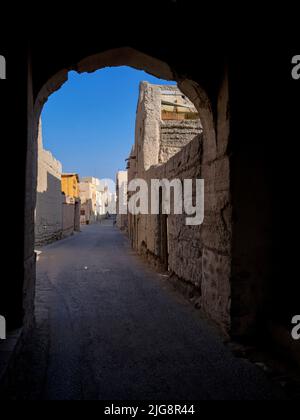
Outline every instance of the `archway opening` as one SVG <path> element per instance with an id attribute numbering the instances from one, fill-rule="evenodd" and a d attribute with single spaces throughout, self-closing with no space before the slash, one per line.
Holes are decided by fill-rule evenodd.
<path id="1" fill-rule="evenodd" d="M 187 281 L 187 290 L 190 290 L 190 282 L 197 290 L 193 297 L 199 306 L 227 332 L 230 328 L 230 301 L 231 245 L 231 219 L 229 173 L 229 160 L 227 154 L 227 148 L 229 131 L 228 98 L 228 87 L 226 77 L 220 91 L 218 106 L 218 114 L 214 117 L 210 101 L 204 90 L 196 83 L 190 80 L 180 78 L 164 63 L 130 48 L 123 48 L 109 51 L 86 58 L 73 67 L 59 72 L 48 81 L 39 92 L 34 103 L 34 110 L 31 131 L 32 135 L 29 139 L 29 149 L 27 167 L 27 180 L 31 183 L 27 187 L 27 201 L 26 205 L 27 217 L 32 223 L 27 225 L 25 251 L 27 255 L 27 261 L 30 266 L 25 279 L 25 288 L 32 290 L 34 282 L 34 237 L 32 227 L 34 223 L 35 198 L 37 174 L 36 166 L 37 153 L 38 123 L 43 106 L 49 96 L 63 85 L 67 78 L 68 71 L 75 70 L 79 73 L 92 72 L 107 67 L 116 67 L 124 65 L 143 70 L 159 78 L 176 81 L 181 92 L 195 107 L 199 114 L 203 129 L 201 144 L 193 141 L 188 147 L 185 158 L 195 160 L 184 163 L 194 169 L 193 175 L 206 179 L 205 192 L 206 196 L 204 223 L 197 232 L 197 241 L 192 242 L 193 235 L 192 231 L 184 230 L 182 239 L 188 244 L 193 242 L 193 248 L 184 254 L 184 246 L 179 253 L 169 244 L 166 248 L 175 255 L 173 261 L 177 260 L 176 279 Z M 33 293 L 26 293 L 25 305 L 26 325 L 30 325 L 33 319 Z M 195 264 L 187 264 L 192 268 L 186 273 L 180 268 L 186 266 L 186 262 L 195 259 Z M 142 251 L 144 241 L 134 239 L 133 243 Z M 222 131 L 219 142 L 216 141 L 216 130 L 219 126 Z M 155 260 L 156 255 L 147 248 L 146 253 Z M 132 226 L 137 226 L 142 224 L 140 220 L 135 220 Z M 182 167 L 184 162 L 176 162 L 178 168 Z M 154 165 L 150 162 L 147 169 Z M 172 224 L 168 223 L 168 231 Z M 152 243 L 152 250 L 156 248 Z M 192 234 L 192 239 L 187 236 Z"/>
<path id="2" fill-rule="evenodd" d="M 229 178 L 225 146 L 217 152 L 215 124 L 209 99 L 203 90 L 196 83 L 186 80 L 177 80 L 179 91 L 173 91 L 174 86 L 142 83 L 140 87 L 135 128 L 135 141 L 129 157 L 127 170 L 134 179 L 136 175 L 145 180 L 152 178 L 177 178 L 182 182 L 187 178 L 195 179 L 202 178 L 207 179 L 204 224 L 196 226 L 186 226 L 183 215 L 170 215 L 167 221 L 156 215 L 139 215 L 128 221 L 128 232 L 136 251 L 158 268 L 162 265 L 169 271 L 174 281 L 184 286 L 185 292 L 197 307 L 201 307 L 226 333 L 230 327 L 230 212 L 221 214 L 224 207 L 229 207 Z M 93 342 L 97 343 L 98 333 L 93 329 L 97 326 L 85 324 L 86 318 L 104 308 L 109 300 L 105 298 L 107 289 L 112 296 L 117 289 L 121 315 L 124 297 L 126 309 L 131 302 L 116 284 L 119 267 L 124 274 L 133 270 L 132 283 L 127 283 L 127 289 L 138 290 L 142 287 L 134 282 L 138 277 L 135 269 L 124 263 L 124 258 L 117 261 L 111 250 L 121 251 L 116 243 L 111 243 L 112 230 L 101 231 L 98 236 L 92 225 L 81 229 L 92 234 L 82 235 L 83 241 L 93 240 L 98 246 L 97 258 L 90 248 L 90 241 L 85 248 L 90 252 L 74 253 L 76 248 L 85 246 L 67 240 L 65 253 L 68 264 L 60 271 L 61 254 L 50 245 L 49 259 L 51 268 L 45 266 L 43 254 L 38 257 L 38 291 L 36 299 L 33 292 L 34 283 L 35 257 L 27 278 L 26 286 L 29 298 L 25 302 L 26 320 L 25 325 L 30 331 L 34 318 L 34 302 L 42 308 L 42 318 L 36 319 L 39 326 L 44 324 L 45 302 L 53 313 L 52 323 L 54 335 L 66 338 L 70 334 L 62 332 L 73 331 L 72 325 L 76 324 L 80 330 L 87 332 L 94 330 L 95 334 Z M 107 66 L 131 65 L 168 79 L 176 79 L 168 67 L 162 63 L 129 49 L 122 49 L 98 55 L 84 60 L 73 68 L 78 72 L 93 72 Z M 32 222 L 37 208 L 34 200 L 39 173 L 36 169 L 39 147 L 38 126 L 43 105 L 52 93 L 64 84 L 69 69 L 60 72 L 49 81 L 38 94 L 34 107 L 33 134 L 27 167 L 30 172 L 31 199 L 27 204 Z M 68 168 L 66 184 L 71 180 L 71 190 L 78 181 L 76 169 Z M 60 354 L 60 340 L 52 339 L 52 355 Z M 32 250 L 34 255 L 34 236 L 27 235 L 28 241 L 26 251 Z M 149 288 L 149 299 L 144 305 L 150 309 L 153 290 Z M 113 340 L 116 329 L 112 328 L 106 341 Z M 98 293 L 88 286 L 98 281 Z M 88 304 L 88 313 L 79 303 L 80 299 Z M 70 335 L 70 351 L 73 347 L 74 334 Z M 216 184 L 223 175 L 222 184 L 219 191 Z M 72 208 L 73 202 L 62 203 Z M 51 377 L 55 375 L 55 356 L 53 360 L 54 371 Z M 164 317 L 161 313 L 160 322 L 165 323 Z M 93 295 L 88 297 L 86 293 L 91 290 Z M 70 313 L 76 316 L 70 322 Z M 195 116 L 198 112 L 201 123 Z M 72 221 L 76 212 L 73 208 Z M 94 181 L 87 180 L 92 186 Z M 227 223 L 226 231 L 222 226 Z M 101 318 L 106 317 L 102 311 Z M 118 319 L 117 315 L 110 320 Z M 108 249 L 103 245 L 108 243 Z"/>
<path id="3" fill-rule="evenodd" d="M 32 91 L 31 102 L 28 107 L 33 112 L 29 117 L 28 136 L 25 244 L 25 297 L 24 301 L 25 319 L 25 331 L 29 331 L 33 324 L 36 256 L 34 250 L 34 213 L 36 206 L 38 124 L 42 108 L 49 96 L 63 85 L 70 70 L 81 72 L 92 72 L 108 66 L 128 65 L 138 69 L 143 69 L 152 74 L 177 81 L 183 95 L 189 99 L 199 113 L 204 133 L 197 139 L 188 143 L 183 149 L 183 155 L 177 153 L 168 160 L 164 171 L 174 170 L 184 176 L 192 170 L 192 176 L 205 179 L 205 194 L 204 223 L 194 236 L 193 228 L 181 229 L 181 224 L 169 218 L 160 231 L 160 240 L 157 248 L 167 254 L 167 264 L 174 272 L 176 279 L 184 284 L 189 298 L 199 306 L 226 332 L 230 331 L 235 320 L 239 332 L 247 331 L 255 326 L 256 310 L 248 305 L 241 308 L 237 305 L 241 300 L 239 294 L 241 290 L 232 280 L 232 206 L 230 190 L 231 172 L 228 152 L 229 132 L 229 116 L 228 80 L 226 70 L 218 80 L 214 89 L 210 90 L 211 99 L 197 83 L 178 75 L 164 63 L 129 48 L 114 49 L 85 59 L 76 65 L 71 64 L 51 78 L 42 88 L 37 83 Z M 150 241 L 138 235 L 132 235 L 132 244 L 154 264 L 159 264 L 155 241 L 156 232 Z M 131 225 L 133 231 L 147 231 L 148 227 L 156 230 L 155 223 L 137 216 Z M 151 155 L 147 157 L 144 152 L 141 167 L 150 174 L 158 174 L 161 166 L 153 163 Z M 134 148 L 129 157 L 129 169 L 134 168 L 138 150 Z M 170 235 L 171 231 L 174 235 L 176 246 L 163 240 L 163 236 Z M 168 121 L 170 110 L 160 114 L 162 120 Z M 146 85 L 140 99 L 145 98 L 149 92 Z M 233 321 L 232 302 L 236 311 Z M 152 142 L 146 142 L 149 152 Z M 104 267 L 104 275 L 110 268 Z M 194 292 L 196 287 L 198 294 Z M 36 91 L 40 92 L 35 96 Z"/>

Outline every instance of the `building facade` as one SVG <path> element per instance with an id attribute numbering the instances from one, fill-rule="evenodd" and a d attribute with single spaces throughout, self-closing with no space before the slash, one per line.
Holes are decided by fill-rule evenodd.
<path id="1" fill-rule="evenodd" d="M 158 268 L 169 272 L 170 279 L 225 331 L 229 330 L 231 321 L 230 306 L 231 297 L 230 280 L 230 231 L 225 227 L 231 225 L 231 209 L 228 202 L 225 198 L 229 187 L 229 182 L 226 158 L 222 163 L 221 174 L 216 181 L 212 165 L 202 165 L 203 149 L 203 134 L 201 122 L 192 103 L 174 86 L 161 86 L 141 83 L 137 110 L 135 144 L 128 159 L 128 183 L 136 178 L 145 180 L 150 191 L 150 182 L 154 179 L 171 181 L 178 178 L 182 184 L 185 179 L 205 179 L 205 216 L 203 225 L 186 226 L 186 214 L 162 214 L 154 215 L 148 214 L 128 215 L 128 231 L 132 246 Z M 218 242 L 215 241 L 216 231 L 220 238 Z M 217 191 L 213 186 L 217 181 Z M 195 201 L 195 190 L 192 197 Z M 162 202 L 160 197 L 160 207 Z"/>
<path id="2" fill-rule="evenodd" d="M 105 217 L 107 213 L 112 213 L 112 203 L 114 199 L 113 193 L 111 193 L 108 187 L 105 182 L 94 177 L 83 177 L 79 185 L 79 190 L 81 202 L 81 224 L 87 224 L 99 222 Z"/>
<path id="3" fill-rule="evenodd" d="M 79 190 L 79 178 L 78 174 L 74 173 L 70 173 L 70 174 L 63 173 L 62 176 L 62 186 L 61 184 L 62 191 L 65 195 L 65 196 L 76 199 L 80 197 Z"/>
<path id="4" fill-rule="evenodd" d="M 81 204 L 79 190 L 79 175 L 75 173 L 63 173 L 61 186 L 63 198 L 63 237 L 67 237 L 77 231 L 80 231 L 80 220 Z"/>

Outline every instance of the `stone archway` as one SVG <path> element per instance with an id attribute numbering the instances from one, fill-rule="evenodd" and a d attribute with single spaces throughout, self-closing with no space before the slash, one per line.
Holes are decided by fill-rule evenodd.
<path id="1" fill-rule="evenodd" d="M 87 72 L 93 72 L 105 67 L 120 66 L 124 65 L 145 71 L 159 78 L 177 81 L 179 88 L 195 105 L 199 113 L 203 127 L 203 150 L 200 163 L 202 176 L 206 181 L 206 195 L 205 216 L 206 222 L 202 228 L 202 263 L 199 269 L 202 274 L 202 287 L 203 309 L 227 332 L 230 328 L 230 304 L 231 290 L 230 286 L 231 266 L 231 213 L 229 172 L 229 159 L 227 153 L 227 149 L 229 137 L 228 90 L 228 80 L 225 74 L 217 102 L 217 109 L 213 111 L 211 101 L 203 88 L 196 82 L 179 76 L 164 62 L 129 47 L 124 47 L 110 50 L 85 58 L 74 65 L 60 71 L 50 78 L 39 91 L 35 100 L 31 97 L 32 112 L 29 117 L 27 163 L 25 216 L 26 222 L 25 227 L 25 269 L 24 290 L 25 294 L 24 303 L 25 319 L 24 324 L 27 329 L 31 327 L 33 319 L 35 276 L 34 231 L 34 216 L 37 174 L 37 145 L 38 123 L 43 106 L 50 95 L 61 87 L 67 80 L 69 71 L 74 70 L 80 73 Z"/>

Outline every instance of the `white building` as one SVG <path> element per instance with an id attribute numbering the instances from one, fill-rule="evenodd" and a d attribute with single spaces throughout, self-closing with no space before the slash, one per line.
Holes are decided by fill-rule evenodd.
<path id="1" fill-rule="evenodd" d="M 83 177 L 79 185 L 81 204 L 81 224 L 87 224 L 94 223 L 101 220 L 105 217 L 107 213 L 114 214 L 116 213 L 115 209 L 116 205 L 115 204 L 116 200 L 115 198 L 115 194 L 110 192 L 108 185 L 104 182 L 94 177 Z"/>

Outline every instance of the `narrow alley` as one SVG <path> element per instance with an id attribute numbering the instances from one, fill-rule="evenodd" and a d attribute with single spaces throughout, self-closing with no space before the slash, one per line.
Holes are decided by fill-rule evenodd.
<path id="1" fill-rule="evenodd" d="M 43 8 L 25 4 L 24 10 L 4 10 L 0 34 L 0 86 L 2 153 L 5 169 L 2 179 L 2 275 L 0 285 L 0 401 L 97 400 L 100 415 L 118 414 L 111 408 L 130 409 L 129 400 L 137 402 L 141 416 L 146 405 L 162 406 L 168 416 L 176 405 L 194 405 L 197 418 L 203 413 L 197 402 L 208 400 L 300 400 L 300 283 L 297 276 L 299 225 L 297 201 L 299 160 L 296 148 L 299 134 L 300 56 L 297 15 L 288 3 L 265 11 L 253 4 L 239 11 L 225 3 L 223 8 L 206 8 L 204 2 L 168 0 L 159 2 L 101 2 L 101 7 L 65 5 Z"/>
<path id="2" fill-rule="evenodd" d="M 190 304 L 174 292 L 163 277 L 153 271 L 131 250 L 128 239 L 114 226 L 112 221 L 106 220 L 101 223 L 83 227 L 82 232 L 63 240 L 42 248 L 37 267 L 36 328 L 18 358 L 15 381 L 10 390 L 9 399 L 76 400 L 160 399 L 165 400 L 268 399 L 282 398 L 281 392 L 268 382 L 262 371 L 246 361 L 234 357 L 213 330 Z"/>

